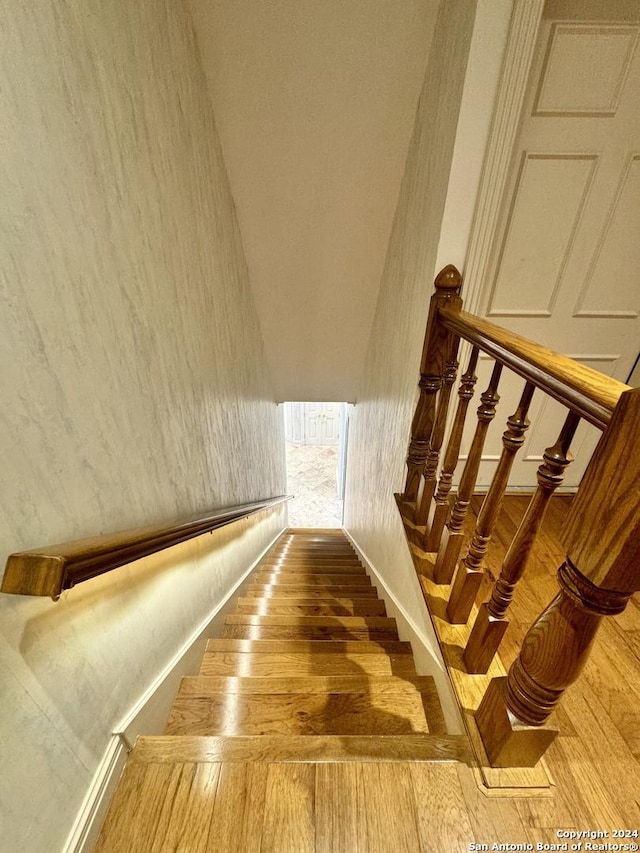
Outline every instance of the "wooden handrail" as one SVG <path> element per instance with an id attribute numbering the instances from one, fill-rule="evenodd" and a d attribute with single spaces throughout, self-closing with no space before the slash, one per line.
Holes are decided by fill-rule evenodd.
<path id="1" fill-rule="evenodd" d="M 199 515 L 173 524 L 133 529 L 12 554 L 8 558 L 0 591 L 5 593 L 42 596 L 49 596 L 56 600 L 65 589 L 131 562 L 179 543 L 219 528 L 289 500 L 291 496 L 282 495 L 273 498 L 221 509 L 203 516 Z"/>
<path id="2" fill-rule="evenodd" d="M 640 508 L 637 499 L 640 476 L 640 391 L 461 309 L 459 272 L 449 265 L 438 275 L 430 304 L 419 382 L 421 393 L 413 423 L 407 463 L 407 487 L 398 502 L 416 568 L 439 638 L 455 691 L 473 743 L 482 744 L 477 757 L 495 768 L 534 768 L 558 732 L 546 723 L 567 687 L 579 676 L 601 619 L 622 612 L 630 596 L 640 589 L 637 555 L 640 544 Z M 559 591 L 527 632 L 521 650 L 506 675 L 496 656 L 507 626 L 505 614 L 526 567 L 551 495 L 562 482 L 565 470 L 573 458 L 570 447 L 581 418 L 604 431 L 580 485 L 561 536 L 567 557 L 557 572 Z M 535 387 L 569 409 L 556 443 L 545 450 L 537 475 L 538 484 L 507 553 L 489 599 L 473 612 L 483 576 L 483 559 L 488 549 L 502 496 L 507 488 L 510 468 L 528 425 L 527 411 Z M 496 410 L 498 373 L 505 367 L 527 381 L 518 410 L 507 421 L 502 454 L 477 520 L 465 558 L 459 561 L 463 524 L 481 458 L 485 431 Z M 447 500 L 464 426 L 467 404 L 473 390 L 475 361 L 480 350 L 494 360 L 492 379 L 478 409 L 475 430 L 455 500 Z M 442 441 L 441 424 L 446 418 L 451 389 L 445 382 L 450 352 L 455 352 L 460 338 L 472 344 L 470 365 L 460 382 L 458 407 L 452 425 L 437 492 L 433 488 Z M 526 782 L 535 788 L 541 781 L 536 769 Z M 452 657 L 448 649 L 462 647 L 462 657 Z M 457 623 L 463 626 L 456 635 L 450 632 Z"/>
<path id="3" fill-rule="evenodd" d="M 605 428 L 622 393 L 630 387 L 619 381 L 606 376 L 566 356 L 556 352 L 472 314 L 457 309 L 452 305 L 445 305 L 439 308 L 438 316 L 444 327 L 488 354 L 600 429 Z"/>

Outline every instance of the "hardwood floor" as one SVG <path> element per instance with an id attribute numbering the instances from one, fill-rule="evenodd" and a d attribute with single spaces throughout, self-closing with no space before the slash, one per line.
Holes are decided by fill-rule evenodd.
<path id="1" fill-rule="evenodd" d="M 498 794 L 483 787 L 463 738 L 447 735 L 432 681 L 416 674 L 409 645 L 400 642 L 363 570 L 351 565 L 348 573 L 328 571 L 318 544 L 327 540 L 344 555 L 334 533 L 319 530 L 308 544 L 311 563 L 300 567 L 305 584 L 282 582 L 285 569 L 277 571 L 278 560 L 269 559 L 271 580 L 265 585 L 261 568 L 220 639 L 209 641 L 199 676 L 184 679 L 164 736 L 140 738 L 132 752 L 97 845 L 97 853 L 123 851 L 261 851 L 265 853 L 332 851 L 379 853 L 455 853 L 502 844 L 561 844 L 557 831 L 608 830 L 611 843 L 613 830 L 640 828 L 640 611 L 635 600 L 619 618 L 605 621 L 581 680 L 569 689 L 556 719 L 561 732 L 546 760 L 554 783 L 543 795 Z M 554 569 L 563 559 L 556 535 L 566 511 L 566 499 L 552 501 L 547 527 L 512 608 L 512 623 L 500 652 L 506 664 L 514 657 L 528 625 L 556 592 Z M 489 567 L 494 575 L 527 499 L 509 497 L 506 502 Z M 303 535 L 285 537 L 274 550 L 298 551 Z M 331 585 L 307 582 L 330 573 Z M 308 570 L 314 563 L 323 569 L 312 575 Z M 487 580 L 481 593 L 486 598 L 491 588 Z M 283 629 L 271 638 L 263 630 Z M 471 513 L 480 507 L 474 498 Z"/>

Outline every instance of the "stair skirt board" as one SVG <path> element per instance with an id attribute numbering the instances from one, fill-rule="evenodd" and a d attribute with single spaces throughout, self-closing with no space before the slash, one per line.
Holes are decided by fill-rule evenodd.
<path id="1" fill-rule="evenodd" d="M 107 748 L 95 773 L 78 815 L 64 846 L 62 853 L 90 853 L 94 848 L 108 810 L 123 772 L 130 751 L 120 735 L 112 735 Z"/>
<path id="2" fill-rule="evenodd" d="M 464 724 L 460 716 L 444 664 L 440 657 L 438 643 L 430 623 L 428 615 L 425 611 L 425 625 L 419 627 L 388 587 L 356 540 L 347 529 L 342 530 L 352 545 L 376 587 L 380 598 L 384 601 L 388 615 L 395 618 L 400 639 L 410 642 L 417 666 L 422 674 L 431 675 L 435 682 L 447 728 L 450 733 L 459 735 L 465 732 Z M 412 565 L 411 578 L 415 577 L 415 570 Z"/>

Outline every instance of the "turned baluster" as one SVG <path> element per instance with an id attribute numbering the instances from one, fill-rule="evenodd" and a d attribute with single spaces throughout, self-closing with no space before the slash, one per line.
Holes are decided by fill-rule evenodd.
<path id="1" fill-rule="evenodd" d="M 407 477 L 402 497 L 403 513 L 413 521 L 414 509 L 423 472 L 429 449 L 429 442 L 434 424 L 437 394 L 441 386 L 446 354 L 451 352 L 452 335 L 438 321 L 438 309 L 445 304 L 461 306 L 459 294 L 462 282 L 460 274 L 456 268 L 450 265 L 442 270 L 435 279 L 435 292 L 431 298 L 429 313 L 423 348 L 420 370 L 420 395 L 412 423 L 410 440 L 407 459 Z"/>
<path id="2" fill-rule="evenodd" d="M 453 477 L 459 458 L 461 442 L 469 403 L 473 397 L 477 377 L 475 373 L 479 353 L 478 349 L 474 347 L 471 352 L 467 368 L 461 379 L 458 394 L 458 404 L 443 463 L 436 493 L 430 507 L 424 546 L 425 551 L 434 552 L 438 550 L 445 525 L 448 519 L 449 509 L 449 495 L 452 485 Z"/>
<path id="3" fill-rule="evenodd" d="M 456 567 L 462 545 L 463 537 L 462 529 L 476 481 L 487 431 L 490 423 L 494 418 L 499 397 L 497 389 L 502 369 L 502 364 L 495 362 L 488 388 L 481 395 L 481 404 L 477 411 L 477 425 L 461 479 L 456 500 L 439 549 L 434 570 L 435 583 L 449 583 Z"/>
<path id="4" fill-rule="evenodd" d="M 640 530 L 640 389 L 632 389 L 622 394 L 579 488 L 561 535 L 567 558 L 558 573 L 560 592 L 536 621 L 525 637 L 520 653 L 506 677 L 493 679 L 476 714 L 476 721 L 490 762 L 495 766 L 532 766 L 537 762 L 558 732 L 543 726 L 567 687 L 577 678 L 585 662 L 601 619 L 622 612 L 631 594 L 640 589 L 640 568 L 638 561 Z"/>
<path id="5" fill-rule="evenodd" d="M 486 672 L 510 623 L 504 617 L 513 597 L 516 586 L 525 570 L 550 498 L 563 481 L 566 469 L 572 460 L 569 448 L 580 418 L 570 411 L 566 418 L 556 443 L 544 451 L 542 464 L 537 471 L 538 485 L 504 559 L 500 574 L 494 586 L 490 600 L 480 606 L 478 613 L 464 653 L 464 661 L 468 672 L 478 673 Z"/>
<path id="6" fill-rule="evenodd" d="M 418 499 L 415 520 L 416 526 L 422 526 L 426 524 L 437 481 L 437 472 L 441 448 L 443 441 L 452 387 L 456 378 L 458 366 L 457 356 L 458 340 L 456 337 L 452 343 L 452 350 L 444 366 L 442 385 L 438 399 L 437 414 L 430 441 L 430 446 L 425 465 L 424 474 Z"/>
<path id="7" fill-rule="evenodd" d="M 535 388 L 533 384 L 527 382 L 515 413 L 507 419 L 508 428 L 502 436 L 503 449 L 490 486 L 478 516 L 473 537 L 466 555 L 459 566 L 451 592 L 448 606 L 451 614 L 455 614 L 455 622 L 467 622 L 480 587 L 483 575 L 483 564 L 494 527 L 497 521 L 511 470 L 516 454 L 524 442 L 524 437 L 529 425 L 527 414 Z"/>

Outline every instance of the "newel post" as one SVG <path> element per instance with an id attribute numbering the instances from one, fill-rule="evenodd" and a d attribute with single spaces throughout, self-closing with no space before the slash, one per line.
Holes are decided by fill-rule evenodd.
<path id="1" fill-rule="evenodd" d="M 557 733 L 543 726 L 565 690 L 581 673 L 602 617 L 621 613 L 632 593 L 640 590 L 640 387 L 623 393 L 587 469 L 560 537 L 568 558 L 558 571 L 560 591 L 530 629 L 507 677 L 493 679 L 476 714 L 476 721 L 490 762 L 495 766 L 531 766 L 537 762 Z"/>
<path id="2" fill-rule="evenodd" d="M 451 334 L 438 322 L 438 309 L 445 305 L 461 306 L 462 302 L 459 295 L 463 281 L 458 270 L 452 265 L 447 265 L 437 276 L 434 283 L 435 291 L 431 298 L 420 368 L 420 395 L 412 423 L 410 440 L 407 458 L 407 476 L 401 502 L 410 506 L 405 509 L 405 514 L 412 518 L 420 487 L 425 464 L 430 450 L 430 439 L 435 420 L 437 395 L 442 385 L 446 358 L 455 360 L 454 345 Z"/>

